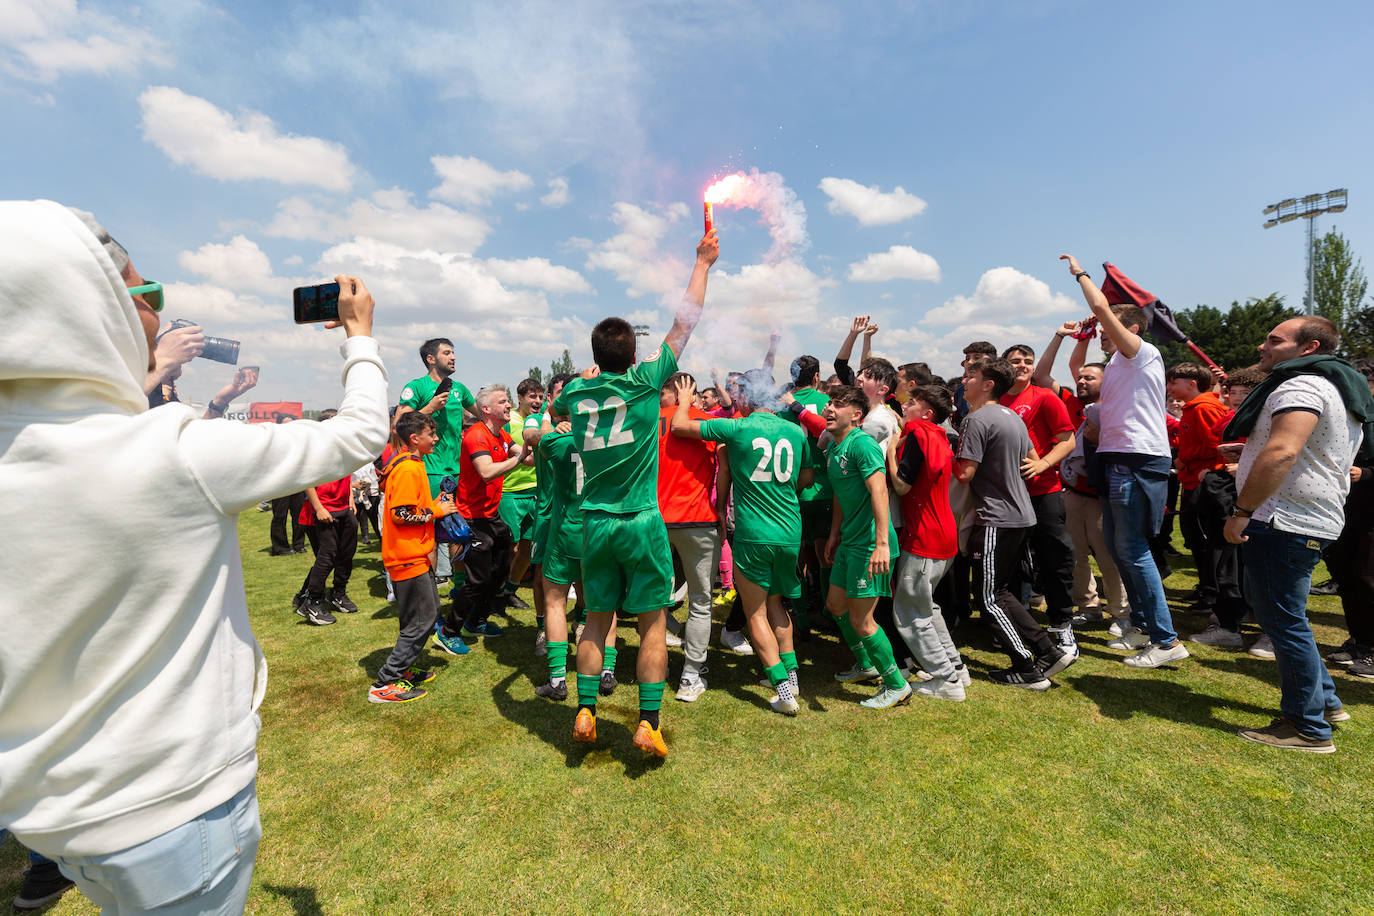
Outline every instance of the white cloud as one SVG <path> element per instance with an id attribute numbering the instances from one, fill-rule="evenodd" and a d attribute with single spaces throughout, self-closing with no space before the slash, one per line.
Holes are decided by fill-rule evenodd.
<path id="1" fill-rule="evenodd" d="M 935 258 L 909 246 L 893 245 L 888 251 L 870 254 L 862 261 L 849 265 L 848 280 L 856 282 L 883 282 L 898 279 L 923 280 L 937 282 L 941 280 L 941 270 Z"/>
<path id="2" fill-rule="evenodd" d="M 399 189 L 375 192 L 369 199 L 355 200 L 341 212 L 324 209 L 303 198 L 288 198 L 279 204 L 276 216 L 264 231 L 271 236 L 335 243 L 354 237 L 366 237 L 412 249 L 432 249 L 469 254 L 481 247 L 490 230 L 489 224 L 479 216 L 455 210 L 443 204 L 432 203 L 424 207 L 413 206 L 408 193 Z"/>
<path id="3" fill-rule="evenodd" d="M 586 265 L 589 269 L 600 269 L 612 272 L 618 281 L 627 286 L 626 295 L 635 298 L 646 295 L 665 296 L 679 284 L 685 282 L 685 265 L 680 259 L 659 255 L 658 244 L 673 225 L 687 215 L 687 208 L 680 203 L 657 212 L 623 201 L 613 205 L 611 218 L 620 231 L 613 237 L 599 244 L 588 254 Z"/>
<path id="4" fill-rule="evenodd" d="M 25 80 L 51 82 L 65 73 L 108 73 L 133 70 L 143 63 L 158 60 L 166 55 L 165 45 L 150 32 L 88 8 L 79 8 L 75 0 L 0 0 L 0 69 Z"/>
<path id="5" fill-rule="evenodd" d="M 972 296 L 955 296 L 925 314 L 924 321 L 934 324 L 969 324 L 982 322 L 994 325 L 1047 317 L 1083 308 L 1062 293 L 1052 293 L 1045 282 L 1008 266 L 989 269 L 980 277 Z"/>
<path id="6" fill-rule="evenodd" d="M 162 86 L 147 89 L 139 96 L 144 137 L 177 164 L 186 165 L 199 173 L 221 180 L 264 179 L 289 184 L 314 185 L 330 191 L 345 191 L 351 186 L 355 169 L 342 145 L 318 138 L 279 134 L 271 119 L 261 113 L 245 110 L 238 119 L 207 101 L 172 87 Z"/>
<path id="7" fill-rule="evenodd" d="M 242 294 L 217 283 L 195 284 L 177 282 L 164 285 L 167 312 L 173 317 L 191 320 L 204 326 L 206 334 L 233 337 L 232 333 L 227 334 L 216 328 L 223 325 L 241 325 L 259 322 L 279 322 L 292 320 L 289 301 L 283 296 L 279 304 L 269 305 L 256 296 Z"/>
<path id="8" fill-rule="evenodd" d="M 852 215 L 863 226 L 885 225 L 902 221 L 921 214 L 928 207 L 925 201 L 897 186 L 890 192 L 884 192 L 877 186 L 864 186 L 850 179 L 831 177 L 825 177 L 819 184 L 819 189 L 831 198 L 828 208 L 831 213 Z"/>
<path id="9" fill-rule="evenodd" d="M 226 244 L 207 243 L 194 251 L 184 251 L 177 258 L 182 269 L 206 278 L 211 284 L 265 292 L 280 291 L 284 282 L 275 277 L 269 257 L 252 241 L 242 235 L 237 235 Z"/>
<path id="10" fill-rule="evenodd" d="M 561 177 L 555 177 L 548 181 L 549 192 L 540 197 L 540 202 L 546 206 L 555 208 L 565 206 L 570 199 L 568 179 Z"/>
<path id="11" fill-rule="evenodd" d="M 433 156 L 430 160 L 442 183 L 430 192 L 430 196 L 450 202 L 473 206 L 485 204 L 496 194 L 503 191 L 518 191 L 532 187 L 532 180 L 527 174 L 514 170 L 503 172 L 476 157 L 450 156 Z"/>
<path id="12" fill-rule="evenodd" d="M 592 293 L 592 288 L 585 278 L 575 270 L 553 264 L 545 258 L 532 257 L 514 260 L 488 259 L 485 263 L 488 270 L 504 284 L 537 288 L 554 293 Z"/>

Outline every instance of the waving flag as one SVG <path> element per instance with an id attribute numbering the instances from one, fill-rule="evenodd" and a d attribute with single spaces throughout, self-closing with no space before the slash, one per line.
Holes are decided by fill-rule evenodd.
<path id="1" fill-rule="evenodd" d="M 1184 344 L 1208 366 L 1220 369 L 1179 327 L 1170 310 L 1158 297 L 1140 287 L 1109 262 L 1103 262 L 1105 276 L 1100 288 L 1110 305 L 1135 305 L 1144 312 L 1147 324 L 1146 331 L 1155 339 Z"/>

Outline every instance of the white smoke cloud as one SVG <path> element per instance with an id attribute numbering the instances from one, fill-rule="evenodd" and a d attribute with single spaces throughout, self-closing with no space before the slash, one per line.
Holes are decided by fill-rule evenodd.
<path id="1" fill-rule="evenodd" d="M 775 263 L 795 256 L 808 247 L 809 241 L 806 229 L 806 214 L 804 205 L 786 184 L 782 176 L 775 172 L 762 173 L 756 168 L 751 168 L 748 173 L 737 173 L 738 181 L 730 182 L 729 196 L 715 204 L 716 207 L 750 208 L 759 211 L 762 223 L 767 226 L 773 245 L 765 257 L 766 262 Z"/>

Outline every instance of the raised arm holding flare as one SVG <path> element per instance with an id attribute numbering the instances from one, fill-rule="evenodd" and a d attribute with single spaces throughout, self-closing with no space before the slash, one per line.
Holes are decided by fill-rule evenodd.
<path id="1" fill-rule="evenodd" d="M 703 307 L 709 271 L 719 255 L 719 244 L 717 232 L 713 229 L 702 238 L 697 248 L 697 256 L 692 275 L 672 327 L 665 338 L 665 342 L 672 351 L 675 359 L 679 358 L 700 318 Z"/>

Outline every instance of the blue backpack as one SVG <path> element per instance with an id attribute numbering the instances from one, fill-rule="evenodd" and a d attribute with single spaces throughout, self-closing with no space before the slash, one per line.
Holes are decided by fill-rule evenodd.
<path id="1" fill-rule="evenodd" d="M 459 513 L 455 512 L 435 520 L 435 534 L 437 542 L 458 545 L 458 551 L 454 556 L 460 560 L 464 558 L 471 544 L 472 532 L 467 520 Z M 453 496 L 457 487 L 457 481 L 452 475 L 443 477 L 440 483 L 441 493 Z"/>

